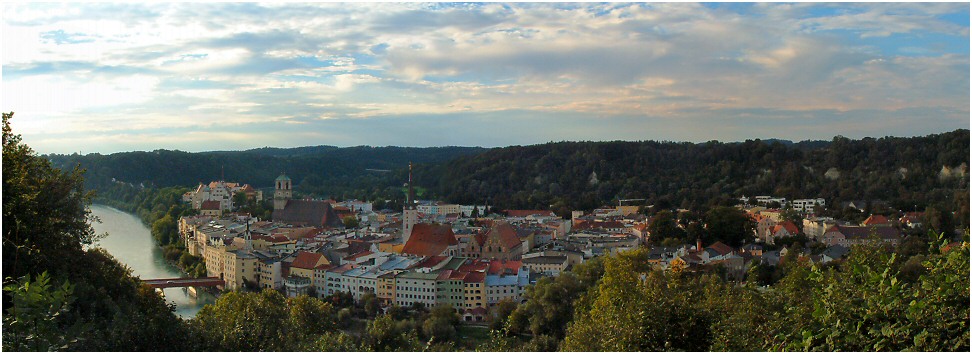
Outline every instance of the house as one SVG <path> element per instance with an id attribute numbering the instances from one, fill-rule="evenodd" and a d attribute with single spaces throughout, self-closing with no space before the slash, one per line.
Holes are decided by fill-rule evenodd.
<path id="1" fill-rule="evenodd" d="M 458 242 L 452 229 L 451 226 L 443 224 L 432 224 L 420 223 L 414 225 L 411 231 L 410 236 L 402 249 L 402 254 L 407 254 L 421 256 L 437 256 L 441 255 L 452 256 L 459 256 Z"/>
<path id="2" fill-rule="evenodd" d="M 749 253 L 750 254 L 754 256 L 762 256 L 764 250 L 763 246 L 756 244 L 751 243 L 745 245 L 741 247 L 741 252 Z"/>
<path id="3" fill-rule="evenodd" d="M 896 228 L 887 225 L 869 226 L 849 226 L 835 225 L 829 229 L 822 237 L 821 242 L 828 246 L 837 245 L 841 245 L 846 247 L 851 245 L 869 243 L 873 236 L 876 241 L 877 240 L 890 243 L 895 245 L 900 242 L 901 236 L 900 232 Z"/>
<path id="4" fill-rule="evenodd" d="M 223 210 L 220 206 L 220 202 L 218 201 L 207 200 L 202 202 L 200 206 L 200 214 L 204 216 L 213 216 L 218 217 L 222 215 L 222 210 Z"/>
<path id="5" fill-rule="evenodd" d="M 793 222 L 788 220 L 779 223 L 773 227 L 770 234 L 766 239 L 768 244 L 773 244 L 775 240 L 784 237 L 790 237 L 795 236 L 799 234 L 799 230 Z"/>
<path id="6" fill-rule="evenodd" d="M 886 217 L 882 215 L 872 214 L 867 219 L 862 222 L 861 226 L 866 226 L 887 225 L 891 225 L 890 220 Z"/>
<path id="7" fill-rule="evenodd" d="M 760 214 L 756 214 L 752 216 L 756 222 L 756 233 L 757 239 L 763 242 L 768 243 L 772 233 L 772 228 L 777 225 L 777 221 L 768 216 Z"/>
<path id="8" fill-rule="evenodd" d="M 540 255 L 527 258 L 523 258 L 522 261 L 523 266 L 527 268 L 532 272 L 536 273 L 540 273 L 547 276 L 557 276 L 566 270 L 568 266 L 568 258 L 566 255 L 554 256 L 541 256 Z"/>
<path id="9" fill-rule="evenodd" d="M 899 219 L 899 223 L 910 228 L 919 228 L 922 226 L 922 222 L 924 218 L 924 212 L 907 212 Z"/>
<path id="10" fill-rule="evenodd" d="M 821 254 L 821 263 L 827 263 L 844 258 L 850 251 L 850 248 L 840 245 L 833 245 L 824 250 Z"/>

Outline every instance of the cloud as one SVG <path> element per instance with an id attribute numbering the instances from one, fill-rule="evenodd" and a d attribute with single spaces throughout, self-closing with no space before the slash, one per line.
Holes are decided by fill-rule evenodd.
<path id="1" fill-rule="evenodd" d="M 237 3 L 113 4 L 17 4 L 3 4 L 3 110 L 17 111 L 25 137 L 43 139 L 51 151 L 69 150 L 80 141 L 61 136 L 71 129 L 84 133 L 93 145 L 98 136 L 180 135 L 169 143 L 203 147 L 201 131 L 261 132 L 270 142 L 293 143 L 289 135 L 356 145 L 381 144 L 384 138 L 402 146 L 427 144 L 488 145 L 570 139 L 607 140 L 646 137 L 706 140 L 766 137 L 760 127 L 774 127 L 775 134 L 827 138 L 835 131 L 909 134 L 901 128 L 910 119 L 922 119 L 924 127 L 946 130 L 969 126 L 954 116 L 969 115 L 968 7 L 961 4 L 790 4 L 580 3 L 454 4 L 450 3 L 280 4 Z M 467 126 L 479 130 L 452 138 L 439 137 Z M 222 148 L 245 141 L 219 137 Z"/>

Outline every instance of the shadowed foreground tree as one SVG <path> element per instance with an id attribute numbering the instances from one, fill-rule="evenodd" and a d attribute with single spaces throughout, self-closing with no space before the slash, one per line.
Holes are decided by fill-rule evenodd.
<path id="1" fill-rule="evenodd" d="M 49 161 L 38 156 L 13 133 L 10 124 L 14 113 L 3 113 L 3 268 L 4 350 L 43 349 L 104 351 L 193 350 L 194 337 L 161 298 L 150 289 L 140 285 L 129 269 L 100 249 L 84 249 L 96 240 L 87 208 L 91 195 L 83 189 L 82 170 L 76 168 L 66 172 L 52 167 Z"/>

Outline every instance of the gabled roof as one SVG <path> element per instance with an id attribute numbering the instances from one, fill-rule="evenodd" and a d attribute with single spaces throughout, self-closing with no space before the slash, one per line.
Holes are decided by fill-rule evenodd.
<path id="1" fill-rule="evenodd" d="M 512 274 L 517 274 L 519 269 L 522 265 L 522 261 L 490 261 L 488 271 L 487 269 L 488 274 L 504 274 L 508 272 L 508 271 Z M 565 260 L 567 258 L 564 256 Z"/>
<path id="2" fill-rule="evenodd" d="M 326 258 L 322 254 L 300 251 L 297 256 L 292 263 L 291 267 L 295 268 L 308 269 L 313 269 L 318 266 L 320 262 L 327 262 Z"/>
<path id="3" fill-rule="evenodd" d="M 711 249 L 715 251 L 718 255 L 723 255 L 728 254 L 733 252 L 733 249 L 727 245 L 721 242 L 717 242 L 707 247 L 707 249 Z"/>
<path id="4" fill-rule="evenodd" d="M 220 205 L 219 201 L 211 200 L 207 200 L 209 201 L 203 201 L 201 204 L 201 209 L 204 210 L 220 210 Z"/>
<path id="5" fill-rule="evenodd" d="M 413 226 L 411 234 L 402 250 L 403 253 L 424 256 L 436 256 L 442 254 L 450 246 L 459 244 L 450 225 L 437 225 L 421 223 Z"/>
<path id="6" fill-rule="evenodd" d="M 872 214 L 865 220 L 862 224 L 866 226 L 877 225 L 882 225 L 891 224 L 888 218 L 882 215 Z"/>
<path id="7" fill-rule="evenodd" d="M 499 222 L 494 222 L 490 230 L 486 233 L 485 237 L 480 245 L 484 245 L 487 239 L 496 239 L 502 245 L 510 249 L 514 248 L 520 245 L 522 241 L 519 238 L 515 229 L 507 222 L 503 221 Z"/>
<path id="8" fill-rule="evenodd" d="M 799 234 L 799 230 L 797 226 L 791 221 L 787 220 L 787 221 L 780 222 L 778 225 L 787 230 L 787 232 L 793 235 Z M 774 228 L 774 232 L 777 231 Z"/>
<path id="9" fill-rule="evenodd" d="M 274 210 L 272 217 L 273 221 L 285 223 L 300 224 L 318 227 L 339 227 L 343 225 L 340 219 L 329 203 L 323 201 L 305 200 L 288 200 L 283 209 Z"/>

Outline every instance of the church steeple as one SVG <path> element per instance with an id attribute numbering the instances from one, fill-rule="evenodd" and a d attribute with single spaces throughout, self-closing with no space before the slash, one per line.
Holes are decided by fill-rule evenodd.
<path id="1" fill-rule="evenodd" d="M 409 164 L 408 189 L 408 199 L 406 202 L 406 209 L 411 210 L 415 210 L 414 199 L 414 194 L 412 176 L 412 164 L 410 161 Z"/>
<path id="2" fill-rule="evenodd" d="M 403 243 L 407 243 L 414 225 L 417 223 L 418 216 L 414 200 L 414 193 L 412 177 L 412 163 L 409 161 L 409 174 L 407 186 L 408 186 L 408 195 L 403 207 L 402 222 L 403 222 L 402 231 L 402 237 Z"/>

